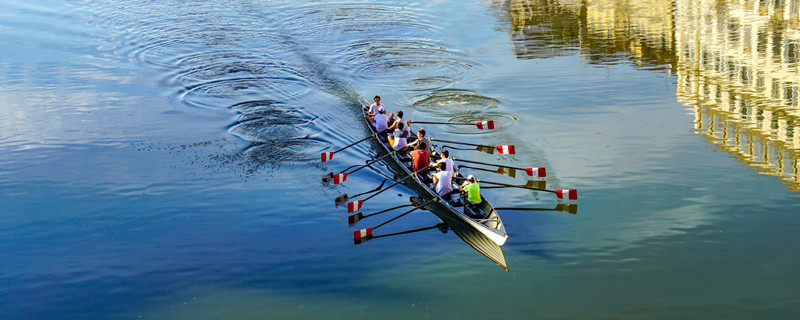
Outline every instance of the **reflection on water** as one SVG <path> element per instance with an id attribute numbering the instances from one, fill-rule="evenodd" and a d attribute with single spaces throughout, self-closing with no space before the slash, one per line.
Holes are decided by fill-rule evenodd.
<path id="1" fill-rule="evenodd" d="M 757 169 L 762 173 L 779 177 L 793 190 L 800 190 L 800 136 L 794 131 L 800 112 L 798 105 L 800 74 L 800 18 L 798 1 L 758 2 L 688 0 L 616 1 L 573 1 L 530 0 L 526 1 L 509 1 L 493 6 L 505 12 L 516 56 L 520 59 L 544 59 L 579 51 L 588 64 L 605 65 L 628 62 L 638 67 L 654 70 L 668 70 L 678 77 L 677 99 L 692 107 L 697 132 L 706 136 L 713 145 L 732 154 L 739 161 Z"/>
<path id="2" fill-rule="evenodd" d="M 798 63 L 800 44 L 797 1 L 762 4 L 756 2 L 720 1 L 709 3 L 702 1 L 679 1 L 676 28 L 676 44 L 679 59 L 678 76 L 678 98 L 693 108 L 697 132 L 708 137 L 711 143 L 732 154 L 740 161 L 766 174 L 777 176 L 795 191 L 800 190 L 800 139 L 794 129 L 800 116 L 798 104 L 798 82 L 800 78 Z"/>

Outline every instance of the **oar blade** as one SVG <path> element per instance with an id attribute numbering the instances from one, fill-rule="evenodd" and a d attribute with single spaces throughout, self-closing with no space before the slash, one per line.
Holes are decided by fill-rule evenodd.
<path id="1" fill-rule="evenodd" d="M 494 153 L 496 149 L 494 148 L 483 146 L 477 146 L 476 149 L 478 151 L 490 154 L 494 154 Z"/>
<path id="2" fill-rule="evenodd" d="M 515 154 L 515 146 L 513 145 L 504 145 L 500 146 L 497 146 L 495 147 L 501 155 L 502 154 Z"/>
<path id="3" fill-rule="evenodd" d="M 360 209 L 361 209 L 364 200 L 356 200 L 358 201 L 350 202 L 349 202 L 347 206 L 348 208 L 348 213 L 352 213 Z"/>
<path id="4" fill-rule="evenodd" d="M 546 169 L 543 167 L 536 167 L 532 168 L 525 168 L 526 173 L 530 176 L 539 177 L 546 177 Z"/>
<path id="5" fill-rule="evenodd" d="M 556 190 L 554 191 L 558 198 L 561 199 L 577 200 L 578 198 L 577 194 L 577 190 L 573 189 L 565 189 L 561 190 Z"/>
<path id="6" fill-rule="evenodd" d="M 490 130 L 495 128 L 494 123 L 492 120 L 486 120 L 488 121 L 483 121 L 475 123 L 478 129 L 483 130 L 485 129 Z"/>
<path id="7" fill-rule="evenodd" d="M 572 214 L 577 214 L 577 204 L 558 204 L 555 209 L 557 211 Z"/>
<path id="8" fill-rule="evenodd" d="M 368 238 L 366 237 L 371 237 L 372 235 L 373 228 L 368 228 L 364 229 L 358 230 L 354 232 L 354 240 L 359 239 Z"/>
<path id="9" fill-rule="evenodd" d="M 334 176 L 333 178 L 334 184 L 339 184 L 343 182 L 347 179 L 348 173 L 340 173 L 335 175 Z"/>
<path id="10" fill-rule="evenodd" d="M 342 204 L 348 201 L 349 199 L 349 198 L 347 194 L 343 194 L 336 198 L 335 199 L 335 205 L 337 206 Z"/>
<path id="11" fill-rule="evenodd" d="M 514 168 L 498 167 L 498 169 L 496 172 L 496 173 L 514 178 L 516 177 L 516 169 Z"/>
<path id="12" fill-rule="evenodd" d="M 525 187 L 529 188 L 540 189 L 546 189 L 546 185 L 547 185 L 546 181 L 542 180 L 530 180 L 526 183 Z"/>
<path id="13" fill-rule="evenodd" d="M 348 224 L 351 225 L 352 225 L 364 218 L 364 215 L 360 212 L 356 213 L 358 214 L 350 215 L 348 218 Z"/>
<path id="14" fill-rule="evenodd" d="M 321 153 L 321 162 L 326 162 L 332 159 L 334 152 L 325 152 Z"/>
<path id="15" fill-rule="evenodd" d="M 358 245 L 366 242 L 372 239 L 373 237 L 374 236 L 370 235 L 369 236 L 361 238 L 354 238 L 354 245 Z"/>

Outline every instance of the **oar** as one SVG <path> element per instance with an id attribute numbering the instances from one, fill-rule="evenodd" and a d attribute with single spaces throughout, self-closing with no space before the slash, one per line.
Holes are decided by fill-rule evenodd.
<path id="1" fill-rule="evenodd" d="M 440 122 L 418 121 L 409 121 L 409 123 L 430 124 L 435 124 L 458 125 L 474 125 L 479 129 L 494 129 L 494 121 L 492 120 L 486 120 L 488 121 L 484 121 L 472 123 L 448 122 Z"/>
<path id="2" fill-rule="evenodd" d="M 549 190 L 524 186 L 514 185 L 495 182 L 481 180 L 477 179 L 477 182 L 479 182 L 496 185 L 500 185 L 502 186 L 519 188 L 531 190 L 542 191 L 548 192 L 556 194 L 557 198 L 562 199 L 577 200 L 577 190 L 573 189 Z M 452 179 L 461 180 L 467 180 L 463 177 L 455 177 Z"/>
<path id="3" fill-rule="evenodd" d="M 354 167 L 354 166 L 349 167 L 341 172 L 336 174 L 332 172 L 322 177 L 323 182 L 327 183 L 333 178 L 334 184 L 338 184 L 344 182 L 347 178 L 348 175 L 356 172 L 372 164 L 396 153 L 396 150 L 375 159 L 369 160 L 363 165 L 359 166 L 354 170 L 350 172 L 345 172 L 348 170 Z"/>
<path id="4" fill-rule="evenodd" d="M 372 239 L 387 237 L 393 236 L 414 233 L 434 229 L 438 229 L 444 233 L 446 233 L 448 229 L 447 225 L 443 223 L 438 224 L 433 226 L 415 229 L 404 231 L 387 234 L 376 236 L 371 235 L 367 237 L 361 238 L 354 238 L 354 244 L 357 245 L 365 242 Z"/>
<path id="5" fill-rule="evenodd" d="M 357 141 L 335 151 L 329 152 L 325 152 L 321 153 L 321 162 L 326 162 L 332 159 L 334 153 L 339 152 L 359 143 L 367 140 L 371 138 L 375 137 L 379 134 L 383 133 L 388 130 L 387 128 L 387 130 L 383 130 L 377 133 L 374 133 L 370 135 L 363 139 Z"/>
<path id="6" fill-rule="evenodd" d="M 546 169 L 543 167 L 536 167 L 526 168 L 516 167 L 504 165 L 494 164 L 481 162 L 462 159 L 450 158 L 454 161 L 459 161 L 464 162 L 498 167 L 502 169 L 511 169 L 522 170 L 526 172 L 529 176 L 542 177 L 546 177 Z M 502 174 L 498 169 L 498 173 Z"/>
<path id="7" fill-rule="evenodd" d="M 362 200 L 353 201 L 348 203 L 347 208 L 348 206 L 348 213 L 352 213 L 358 210 L 362 207 L 363 202 L 372 198 L 385 191 L 390 189 L 394 186 L 401 183 L 406 180 L 429 168 L 427 166 L 420 169 L 397 181 L 383 189 L 372 195 Z"/>
<path id="8" fill-rule="evenodd" d="M 546 181 L 542 180 L 530 180 L 524 185 L 516 185 L 515 187 L 519 188 L 520 187 L 524 187 L 528 189 L 534 188 L 537 189 L 546 189 Z M 509 188 L 506 186 L 484 186 L 486 187 L 481 187 L 481 189 L 488 189 L 505 188 Z"/>
<path id="9" fill-rule="evenodd" d="M 487 148 L 487 147 L 464 148 L 451 146 L 447 145 L 443 145 L 441 149 L 461 150 L 472 151 L 478 151 L 490 154 L 495 154 L 493 153 L 497 150 L 495 148 L 491 147 Z"/>
<path id="10" fill-rule="evenodd" d="M 389 220 L 374 227 L 370 228 L 362 229 L 354 232 L 354 240 L 364 238 L 372 237 L 373 230 L 385 225 L 399 218 L 412 212 L 440 199 L 441 197 L 436 197 L 421 204 Z"/>
<path id="11" fill-rule="evenodd" d="M 359 221 L 364 219 L 365 218 L 383 213 L 404 207 L 414 206 L 414 204 L 405 204 L 380 211 L 373 213 L 365 215 L 361 212 L 348 216 L 348 221 L 349 225 L 352 225 Z"/>
<path id="12" fill-rule="evenodd" d="M 394 181 L 391 179 L 384 179 L 377 188 L 354 195 L 353 198 L 369 193 L 374 192 L 380 190 L 387 181 L 391 180 Z M 335 198 L 335 203 L 337 206 L 349 200 L 350 198 L 345 192 L 345 194 L 339 196 L 339 197 Z"/>
<path id="13" fill-rule="evenodd" d="M 429 138 L 430 141 L 437 141 L 447 143 L 466 145 L 474 146 L 476 147 L 483 148 L 496 149 L 499 153 L 504 154 L 515 154 L 515 149 L 514 145 L 508 145 L 494 146 L 478 144 L 469 143 L 444 140 L 439 139 Z"/>
<path id="14" fill-rule="evenodd" d="M 555 208 L 551 209 L 547 208 L 517 208 L 513 207 L 503 208 L 493 208 L 496 210 L 504 210 L 527 211 L 555 211 L 573 214 L 577 214 L 577 204 L 557 204 Z"/>

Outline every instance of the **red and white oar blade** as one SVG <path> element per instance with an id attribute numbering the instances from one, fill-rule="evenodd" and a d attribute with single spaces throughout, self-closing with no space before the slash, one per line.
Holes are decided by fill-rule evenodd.
<path id="1" fill-rule="evenodd" d="M 373 236 L 372 235 L 373 228 L 365 228 L 367 229 L 362 229 L 354 232 L 354 239 L 360 239 L 365 238 Z"/>
<path id="2" fill-rule="evenodd" d="M 578 198 L 577 194 L 577 190 L 573 189 L 565 189 L 561 190 L 555 190 L 556 196 L 560 199 L 564 199 L 575 200 Z"/>
<path id="3" fill-rule="evenodd" d="M 356 200 L 358 201 L 350 202 L 348 204 L 348 213 L 352 213 L 360 209 L 361 209 L 364 200 Z"/>
<path id="4" fill-rule="evenodd" d="M 498 169 L 496 172 L 496 173 L 514 178 L 516 175 L 516 169 L 512 168 L 498 167 Z"/>
<path id="5" fill-rule="evenodd" d="M 334 184 L 339 184 L 343 182 L 347 179 L 347 173 L 340 173 L 335 175 L 334 176 Z"/>
<path id="6" fill-rule="evenodd" d="M 321 162 L 326 162 L 332 159 L 334 152 L 325 152 L 321 153 Z"/>
<path id="7" fill-rule="evenodd" d="M 529 176 L 540 177 L 546 177 L 546 169 L 543 167 L 536 167 L 532 168 L 526 168 L 525 170 Z"/>
<path id="8" fill-rule="evenodd" d="M 515 154 L 515 149 L 514 145 L 501 145 L 503 146 L 498 146 L 494 147 L 498 150 L 499 153 L 504 154 Z"/>
<path id="9" fill-rule="evenodd" d="M 494 122 L 491 120 L 487 120 L 489 121 L 484 121 L 475 123 L 478 129 L 494 129 Z"/>
<path id="10" fill-rule="evenodd" d="M 351 226 L 352 225 L 364 218 L 363 214 L 361 212 L 357 212 L 359 213 L 352 215 L 348 217 L 348 222 Z"/>

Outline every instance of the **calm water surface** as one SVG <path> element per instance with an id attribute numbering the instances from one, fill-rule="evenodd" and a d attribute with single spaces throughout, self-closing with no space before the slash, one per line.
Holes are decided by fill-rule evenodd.
<path id="1" fill-rule="evenodd" d="M 798 93 L 800 44 L 797 3 L 683 0 L 636 3 L 551 1 L 418 2 L 392 1 L 64 1 L 0 1 L 0 252 L 0 313 L 4 319 L 310 319 L 325 319 L 646 318 L 792 318 L 800 312 L 799 240 L 800 145 Z M 321 175 L 358 164 L 374 154 L 365 143 L 336 154 L 334 161 L 319 164 L 319 152 L 335 150 L 364 137 L 357 101 L 379 94 L 391 110 L 404 109 L 410 119 L 436 121 L 497 119 L 499 129 L 488 133 L 451 125 L 425 127 L 435 138 L 491 144 L 515 144 L 518 154 L 507 156 L 455 149 L 457 158 L 548 168 L 547 188 L 578 188 L 578 213 L 501 211 L 510 238 L 503 248 L 511 272 L 505 272 L 449 232 L 428 231 L 352 245 L 351 232 L 389 219 L 376 217 L 348 228 L 346 209 L 333 207 L 334 197 L 369 190 L 384 180 L 378 172 L 363 170 L 338 187 L 320 183 Z M 488 188 L 484 193 L 497 206 L 552 208 L 558 203 L 550 193 Z M 431 213 L 416 212 L 385 227 L 387 233 L 429 226 L 439 222 Z M 405 203 L 411 191 L 400 188 L 377 196 L 365 213 Z M 491 174 L 492 167 L 462 169 L 487 180 L 523 184 L 527 180 Z"/>

